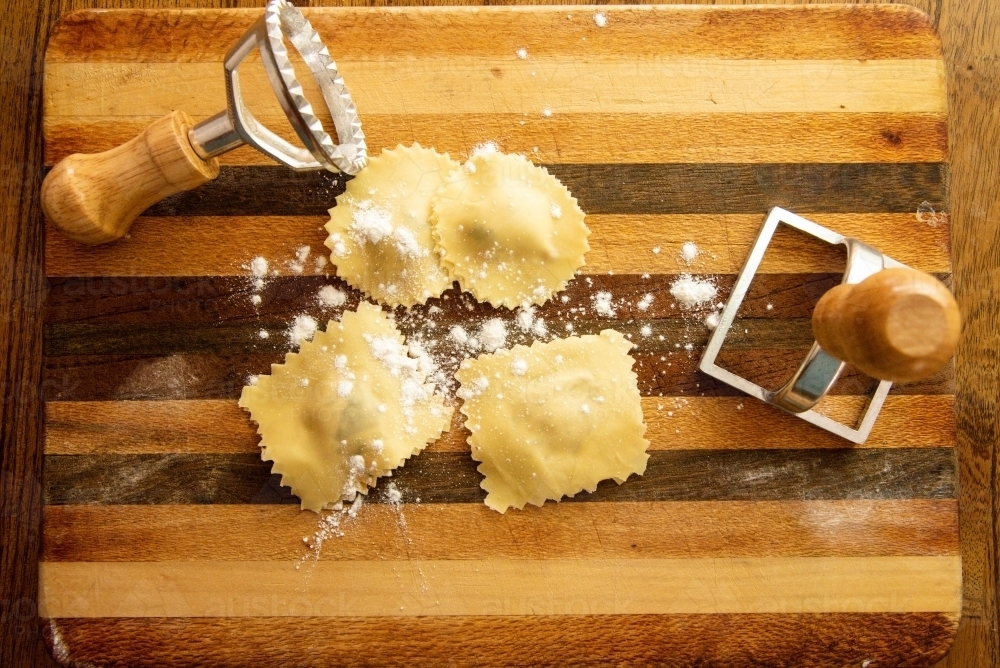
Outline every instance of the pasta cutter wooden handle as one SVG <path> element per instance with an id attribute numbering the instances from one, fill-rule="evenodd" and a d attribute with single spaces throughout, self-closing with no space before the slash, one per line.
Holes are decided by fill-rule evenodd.
<path id="1" fill-rule="evenodd" d="M 954 353 L 961 327 L 959 308 L 950 291 L 938 280 L 926 273 L 908 268 L 892 268 L 879 271 L 858 284 L 841 284 L 824 294 L 813 313 L 812 326 L 815 338 L 821 347 L 832 356 L 854 365 L 863 372 L 875 378 L 897 382 L 913 381 L 928 377 L 941 369 Z"/>
<path id="2" fill-rule="evenodd" d="M 188 138 L 188 132 L 193 124 L 191 118 L 183 111 L 175 111 L 153 123 L 143 132 L 125 144 L 99 154 L 73 154 L 59 162 L 46 177 L 42 186 L 42 205 L 45 215 L 55 226 L 72 239 L 88 244 L 95 245 L 115 240 L 124 235 L 138 215 L 151 205 L 172 194 L 192 189 L 218 176 L 219 166 L 217 158 L 203 159 L 194 151 Z"/>

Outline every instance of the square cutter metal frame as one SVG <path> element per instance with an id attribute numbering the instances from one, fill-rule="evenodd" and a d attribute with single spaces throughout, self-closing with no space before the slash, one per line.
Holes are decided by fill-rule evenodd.
<path id="1" fill-rule="evenodd" d="M 880 381 L 857 425 L 853 428 L 810 409 L 799 412 L 791 410 L 775 400 L 781 391 L 771 391 L 717 365 L 716 359 L 774 234 L 779 224 L 784 224 L 833 245 L 844 245 L 848 251 L 848 260 L 842 283 L 854 284 L 885 268 L 905 266 L 854 239 L 846 237 L 781 208 L 775 207 L 770 211 L 721 314 L 719 323 L 709 340 L 698 366 L 699 370 L 783 411 L 790 413 L 854 443 L 862 443 L 867 439 L 892 384 L 890 381 Z M 808 355 L 791 382 L 807 374 L 810 363 L 821 356 L 833 360 L 814 343 Z M 826 388 L 833 385 L 845 365 L 841 363 Z"/>

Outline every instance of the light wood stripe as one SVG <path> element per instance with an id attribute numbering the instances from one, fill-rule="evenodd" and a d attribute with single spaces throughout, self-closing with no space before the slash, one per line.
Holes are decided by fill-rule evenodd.
<path id="1" fill-rule="evenodd" d="M 644 559 L 655 558 L 833 556 L 921 556 L 958 554 L 957 500 L 727 502 L 640 502 L 557 504 L 499 515 L 482 504 L 415 504 L 405 494 L 403 506 L 365 505 L 355 520 L 344 518 L 343 535 L 323 542 L 321 560 L 427 560 L 591 558 Z M 163 506 L 83 506 L 47 506 L 44 516 L 42 560 L 74 562 L 161 561 L 296 560 L 312 553 L 301 540 L 317 532 L 317 516 L 293 506 L 197 505 Z"/>
<path id="2" fill-rule="evenodd" d="M 65 455 L 187 453 L 258 453 L 256 428 L 246 413 L 231 400 L 177 400 L 169 401 L 139 401 L 47 402 L 45 453 Z M 843 448 L 845 442 L 792 416 L 747 397 L 643 397 L 642 403 L 651 450 Z M 941 447 L 954 445 L 953 395 L 920 396 L 889 396 L 869 439 L 861 447 Z M 846 423 L 858 415 L 865 402 L 862 396 L 829 396 L 820 404 L 823 412 Z M 456 411 L 451 430 L 427 449 L 431 452 L 469 452 L 463 416 Z M 759 425 L 766 422 L 773 427 L 762 431 Z"/>
<path id="3" fill-rule="evenodd" d="M 702 113 L 945 113 L 944 66 L 940 59 L 863 61 L 841 60 L 735 60 L 635 58 L 623 60 L 618 53 L 613 61 L 581 60 L 559 56 L 529 61 L 466 56 L 449 59 L 446 66 L 435 60 L 337 61 L 363 119 L 365 114 L 524 114 L 525 122 L 543 126 L 550 120 L 541 114 L 547 108 L 556 116 L 581 113 Z M 223 71 L 219 63 L 53 63 L 46 65 L 44 95 L 45 115 L 52 120 L 60 117 L 104 119 L 126 117 L 152 120 L 180 108 L 199 120 L 226 108 Z M 261 67 L 240 72 L 245 99 L 259 101 L 261 123 L 277 125 L 284 117 Z M 594 150 L 614 150 L 607 140 Z"/>
<path id="4" fill-rule="evenodd" d="M 961 564 L 958 556 L 923 557 L 803 557 L 652 559 L 621 560 L 591 559 L 434 561 L 430 560 L 319 562 L 297 570 L 294 562 L 40 562 L 39 615 L 45 617 L 258 617 L 262 616 L 389 617 L 472 615 L 659 614 L 865 612 L 954 612 L 961 606 Z"/>
<path id="5" fill-rule="evenodd" d="M 651 55 L 710 56 L 729 59 L 808 58 L 858 59 L 941 58 L 940 40 L 930 19 L 907 6 L 866 7 L 862 16 L 846 17 L 840 8 L 700 8 L 696 11 L 675 7 L 601 7 L 609 22 L 599 30 L 592 19 L 595 9 L 567 7 L 478 7 L 474 9 L 417 8 L 397 9 L 391 7 L 338 9 L 302 8 L 317 31 L 333 40 L 331 48 L 336 60 L 361 60 L 385 58 L 387 54 L 407 58 L 464 56 L 469 46 L 462 37 L 466 34 L 489 34 L 490 38 L 476 43 L 478 51 L 513 60 L 517 49 L 526 46 L 532 56 L 563 55 L 592 58 L 615 52 L 618 45 Z M 221 61 L 230 47 L 259 16 L 259 9 L 216 11 L 211 14 L 211 29 L 206 29 L 206 13 L 163 10 L 155 12 L 81 12 L 64 17 L 51 36 L 46 53 L 46 62 L 153 61 L 160 62 Z M 414 38 L 426 34 L 436 35 L 435 39 Z M 795 40 L 788 40 L 789 30 L 795 30 Z"/>
<path id="6" fill-rule="evenodd" d="M 299 246 L 310 245 L 315 253 L 325 252 L 325 218 L 312 216 L 192 217 L 142 217 L 131 229 L 129 239 L 97 247 L 84 247 L 67 239 L 48 225 L 46 231 L 46 275 L 51 276 L 225 276 L 248 275 L 243 265 L 263 251 L 279 274 L 289 274 L 288 263 Z M 585 274 L 602 274 L 612 271 L 619 274 L 736 273 L 741 267 L 761 227 L 764 215 L 635 215 L 591 214 L 586 220 L 591 232 Z M 950 273 L 950 225 L 935 225 L 919 222 L 914 214 L 806 214 L 811 220 L 847 236 L 857 237 L 901 262 L 927 272 Z M 844 271 L 843 253 L 820 242 L 805 242 L 793 232 L 775 237 L 759 273 L 819 273 Z M 679 258 L 680 245 L 694 239 L 703 253 L 692 267 L 686 267 Z M 136 248 L 157 249 L 156 253 L 136 253 Z"/>
<path id="7" fill-rule="evenodd" d="M 547 164 L 592 162 L 799 163 L 943 162 L 947 160 L 947 126 L 944 114 L 713 114 L 596 114 L 555 115 L 544 124 L 526 122 L 521 113 L 424 115 L 364 114 L 363 125 L 370 153 L 376 156 L 381 149 L 417 142 L 463 160 L 472 146 L 486 137 L 497 141 L 506 152 L 526 154 L 534 161 Z M 45 118 L 45 163 L 50 165 L 72 153 L 95 153 L 124 143 L 145 129 L 149 119 L 141 119 Z M 253 148 L 243 147 L 219 157 L 224 165 L 272 165 L 272 160 Z M 615 137 L 616 149 L 610 152 L 604 148 L 609 137 Z M 282 132 L 285 123 L 274 130 L 291 140 L 292 131 Z"/>

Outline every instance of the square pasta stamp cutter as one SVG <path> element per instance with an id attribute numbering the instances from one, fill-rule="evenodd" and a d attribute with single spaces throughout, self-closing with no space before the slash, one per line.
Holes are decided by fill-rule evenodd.
<path id="1" fill-rule="evenodd" d="M 955 300 L 944 284 L 928 274 L 905 266 L 856 239 L 849 238 L 776 206 L 770 211 L 746 261 L 700 361 L 699 370 L 777 408 L 782 409 L 856 444 L 866 441 L 893 382 L 918 380 L 934 374 L 952 357 L 960 333 L 960 315 Z M 846 246 L 848 262 L 840 285 L 825 293 L 814 310 L 811 322 L 815 340 L 803 362 L 784 385 L 772 391 L 717 365 L 716 359 L 779 224 L 785 224 L 829 244 Z M 848 363 L 880 382 L 855 426 L 838 422 L 813 409 L 831 389 Z"/>

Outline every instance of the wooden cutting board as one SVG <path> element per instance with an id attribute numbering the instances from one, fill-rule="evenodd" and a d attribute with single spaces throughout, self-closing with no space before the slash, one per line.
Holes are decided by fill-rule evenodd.
<path id="1" fill-rule="evenodd" d="M 415 141 L 463 159 L 473 144 L 490 139 L 547 167 L 577 195 L 593 233 L 584 276 L 539 313 L 557 330 L 572 316 L 578 332 L 614 326 L 632 334 L 651 454 L 646 475 L 559 503 L 500 515 L 486 508 L 460 424 L 394 476 L 405 497 L 400 509 L 374 498 L 314 562 L 295 569 L 317 524 L 260 461 L 254 428 L 235 402 L 248 374 L 265 372 L 289 348 L 283 332 L 300 311 L 326 320 L 314 297 L 334 277 L 292 274 L 287 263 L 301 244 L 323 251 L 322 225 L 344 179 L 327 173 L 294 174 L 245 147 L 225 156 L 219 180 L 154 206 L 119 243 L 91 250 L 47 233 L 45 506 L 39 600 L 54 653 L 61 661 L 103 665 L 371 665 L 474 664 L 914 665 L 932 662 L 947 651 L 961 610 L 952 368 L 924 382 L 894 388 L 868 442 L 859 448 L 718 384 L 694 369 L 708 333 L 698 318 L 681 314 L 668 290 L 682 270 L 712 276 L 725 298 L 769 207 L 777 204 L 881 249 L 900 261 L 950 280 L 949 230 L 947 212 L 946 102 L 939 40 L 926 16 L 903 6 L 797 8 L 605 7 L 606 27 L 596 25 L 593 7 L 306 10 L 329 45 L 354 95 L 373 151 Z M 51 36 L 44 70 L 46 161 L 115 146 L 174 108 L 203 119 L 225 107 L 221 59 L 257 11 L 86 11 L 66 16 Z M 817 297 L 837 282 L 845 258 L 800 236 L 777 238 L 720 359 L 728 368 L 772 387 L 781 383 L 812 343 L 808 319 Z M 822 409 L 845 419 L 857 414 L 873 381 L 850 371 Z M 567 312 L 600 288 L 623 300 L 615 321 Z M 244 262 L 257 255 L 268 256 L 281 275 L 271 278 L 255 311 Z M 441 324 L 491 316 L 453 291 L 441 305 Z M 678 259 L 684 241 L 695 241 L 703 253 L 689 270 Z M 251 97 L 269 99 L 262 80 L 247 74 Z M 633 306 L 647 292 L 655 298 L 646 312 Z M 267 122 L 280 122 L 274 106 L 258 114 Z"/>

